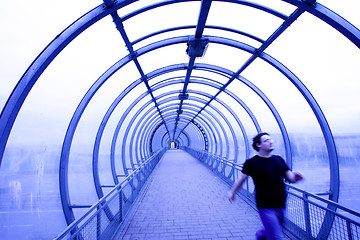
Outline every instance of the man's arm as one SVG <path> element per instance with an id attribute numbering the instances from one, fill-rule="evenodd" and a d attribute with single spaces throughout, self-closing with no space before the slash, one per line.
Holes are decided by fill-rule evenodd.
<path id="1" fill-rule="evenodd" d="M 241 187 L 245 181 L 248 177 L 249 176 L 243 173 L 242 172 L 239 178 L 235 183 L 230 191 L 229 190 L 228 197 L 229 201 L 233 201 L 235 199 L 235 195 L 236 193 Z"/>
<path id="2" fill-rule="evenodd" d="M 288 169 L 285 173 L 285 178 L 288 182 L 293 183 L 294 183 L 303 179 L 303 175 L 301 173 L 297 172 L 293 172 L 289 170 Z"/>

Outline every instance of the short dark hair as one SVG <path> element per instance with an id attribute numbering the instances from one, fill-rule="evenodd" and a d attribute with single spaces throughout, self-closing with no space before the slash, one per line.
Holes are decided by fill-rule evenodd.
<path id="1" fill-rule="evenodd" d="M 258 149 L 257 144 L 260 144 L 261 142 L 261 137 L 265 135 L 269 135 L 268 133 L 264 132 L 260 133 L 258 133 L 253 139 L 253 145 L 252 143 L 253 148 L 257 151 L 259 151 L 259 147 Z"/>

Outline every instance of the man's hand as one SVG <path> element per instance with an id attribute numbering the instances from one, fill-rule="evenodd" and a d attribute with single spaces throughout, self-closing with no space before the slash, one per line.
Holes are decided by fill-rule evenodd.
<path id="1" fill-rule="evenodd" d="M 243 173 L 240 173 L 239 179 L 237 180 L 230 191 L 229 190 L 228 197 L 229 201 L 231 202 L 235 199 L 235 195 L 236 193 L 241 187 L 245 181 L 248 177 L 249 176 Z"/>
<path id="2" fill-rule="evenodd" d="M 229 191 L 228 194 L 228 199 L 230 202 L 234 201 L 235 197 L 235 195 L 233 191 Z"/>
<path id="3" fill-rule="evenodd" d="M 304 178 L 302 174 L 299 172 L 293 172 L 289 170 L 285 172 L 285 178 L 288 182 L 293 183 L 294 183 L 303 179 Z"/>
<path id="4" fill-rule="evenodd" d="M 299 181 L 303 179 L 303 175 L 299 172 L 294 172 L 294 176 L 295 182 Z"/>

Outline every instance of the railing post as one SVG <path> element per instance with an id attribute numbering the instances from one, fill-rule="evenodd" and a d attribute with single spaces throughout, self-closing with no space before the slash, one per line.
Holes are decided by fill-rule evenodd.
<path id="1" fill-rule="evenodd" d="M 101 236 L 101 215 L 100 204 L 97 208 L 97 213 L 98 211 L 97 218 L 97 239 L 99 240 Z"/>
<path id="2" fill-rule="evenodd" d="M 288 194 L 294 195 L 297 199 L 302 200 L 303 208 L 303 215 L 300 220 L 300 222 L 293 222 L 289 217 L 289 228 L 287 229 L 292 236 L 296 238 L 300 237 L 303 239 L 313 240 L 317 239 L 321 240 L 330 238 L 339 239 L 338 236 L 330 236 L 331 231 L 333 231 L 333 235 L 338 233 L 339 231 L 341 239 L 345 239 L 343 235 L 347 233 L 347 239 L 351 240 L 355 239 L 360 228 L 360 223 L 355 221 L 350 218 L 337 213 L 336 210 L 340 209 L 360 219 L 360 213 L 359 213 L 340 205 L 332 200 L 327 200 L 318 195 L 325 195 L 323 194 L 314 194 L 297 188 L 287 184 L 286 185 L 290 188 L 294 189 L 298 194 L 293 193 L 287 189 Z M 231 168 L 230 175 L 226 176 L 226 180 L 235 182 L 241 172 L 242 165 L 228 160 L 226 164 Z M 202 153 L 204 154 L 204 158 L 199 160 L 206 164 L 211 170 L 214 170 L 214 161 L 218 161 L 217 165 L 225 164 L 220 157 L 214 155 Z M 247 178 L 246 185 L 243 190 L 244 196 L 249 202 L 251 204 L 255 204 L 255 200 L 252 193 L 249 192 L 251 186 Z M 200 156 L 200 152 L 189 148 L 187 150 L 192 156 Z M 335 218 L 346 222 L 346 227 L 334 223 Z M 318 224 L 321 224 L 320 230 Z M 292 216 L 296 218 L 300 216 Z M 323 206 L 326 203 L 327 207 Z"/>
<path id="3" fill-rule="evenodd" d="M 128 181 L 131 191 L 130 197 L 128 199 L 130 200 L 131 204 L 134 202 L 134 189 L 132 177 L 129 179 L 128 180 Z"/>
<path id="4" fill-rule="evenodd" d="M 234 183 L 235 183 L 236 179 L 235 166 L 235 164 L 233 163 L 231 163 L 231 168 L 229 176 L 230 176 Z"/>
<path id="5" fill-rule="evenodd" d="M 224 161 L 221 161 L 221 166 L 220 164 L 221 169 L 221 173 L 225 178 L 226 176 L 226 172 L 225 168 L 226 170 L 226 165 Z"/>
<path id="6" fill-rule="evenodd" d="M 347 229 L 348 233 L 348 238 L 349 240 L 353 240 L 352 229 L 351 230 L 351 225 L 350 221 L 346 220 Z"/>
<path id="7" fill-rule="evenodd" d="M 310 212 L 309 207 L 308 197 L 307 193 L 304 192 L 303 194 L 304 202 L 304 216 L 305 220 L 306 234 L 308 240 L 312 239 L 311 226 Z"/>
<path id="8" fill-rule="evenodd" d="M 121 223 L 123 220 L 123 194 L 121 186 L 119 189 L 119 222 Z"/>

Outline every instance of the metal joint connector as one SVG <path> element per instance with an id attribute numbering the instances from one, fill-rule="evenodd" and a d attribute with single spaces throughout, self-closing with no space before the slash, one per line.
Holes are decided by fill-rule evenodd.
<path id="1" fill-rule="evenodd" d="M 135 51 L 131 52 L 130 51 L 130 55 L 131 59 L 133 59 L 137 57 L 137 52 Z"/>
<path id="2" fill-rule="evenodd" d="M 186 51 L 189 56 L 192 57 L 203 57 L 205 53 L 206 49 L 208 45 L 209 39 L 205 38 L 192 38 L 187 42 L 188 47 Z"/>
<path id="3" fill-rule="evenodd" d="M 187 100 L 189 98 L 189 94 L 185 93 L 181 93 L 180 95 L 179 93 L 179 100 Z"/>
<path id="4" fill-rule="evenodd" d="M 302 0 L 303 2 L 309 6 L 314 6 L 316 2 L 316 0 Z"/>
<path id="5" fill-rule="evenodd" d="M 111 0 L 103 0 L 104 4 L 103 8 L 105 9 L 108 8 L 112 7 L 117 1 Z"/>

